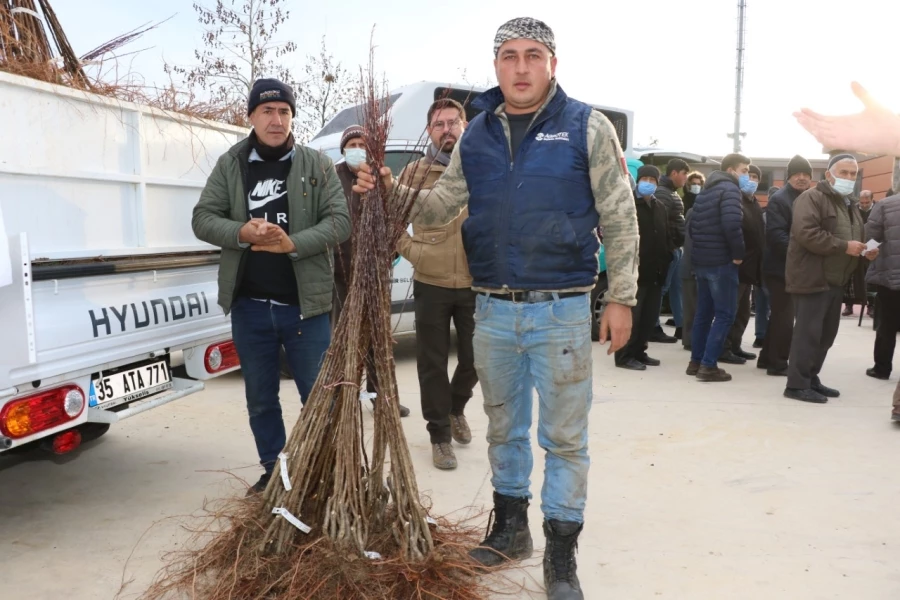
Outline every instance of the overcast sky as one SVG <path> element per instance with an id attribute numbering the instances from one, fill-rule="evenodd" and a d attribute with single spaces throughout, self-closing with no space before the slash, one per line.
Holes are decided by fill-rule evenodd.
<path id="1" fill-rule="evenodd" d="M 498 26 L 512 17 L 530 16 L 544 20 L 555 31 L 559 61 L 557 77 L 568 94 L 583 101 L 632 109 L 635 113 L 635 143 L 658 137 L 661 147 L 707 154 L 725 154 L 733 148 L 727 134 L 733 130 L 738 0 L 646 0 L 635 2 L 602 0 L 583 3 L 569 0 L 501 2 L 459 0 L 438 4 L 409 0 L 306 2 L 299 0 L 285 0 L 292 14 L 281 33 L 299 45 L 293 62 L 300 74 L 306 53 L 315 53 L 324 34 L 330 51 L 348 67 L 367 61 L 370 30 L 375 27 L 376 67 L 387 75 L 391 88 L 421 80 L 458 81 L 464 67 L 471 82 L 493 78 L 492 39 Z M 824 112 L 851 112 L 859 109 L 848 85 L 856 79 L 887 103 L 900 110 L 900 83 L 889 67 L 897 60 L 895 35 L 900 3 L 871 0 L 805 2 L 801 0 L 749 0 L 743 123 L 745 153 L 758 157 L 821 156 L 821 147 L 797 125 L 790 113 L 805 105 Z M 135 42 L 130 49 L 148 48 L 126 65 L 150 81 L 163 82 L 162 62 L 190 65 L 202 32 L 190 0 L 54 0 L 53 7 L 78 55 L 138 25 L 174 16 L 169 22 Z"/>

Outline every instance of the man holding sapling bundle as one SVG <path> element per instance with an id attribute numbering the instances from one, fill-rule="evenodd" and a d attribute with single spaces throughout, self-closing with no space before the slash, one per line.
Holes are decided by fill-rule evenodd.
<path id="1" fill-rule="evenodd" d="M 469 208 L 462 235 L 476 296 L 475 363 L 484 396 L 494 499 L 494 524 L 483 543 L 470 553 L 475 561 L 490 566 L 532 555 L 533 545 L 527 519 L 533 458 L 530 443 L 534 387 L 540 398 L 538 438 L 546 453 L 542 506 L 547 543 L 544 558 L 544 578 L 550 600 L 574 600 L 584 598 L 576 572 L 575 549 L 583 524 L 589 465 L 587 450 L 589 410 L 592 400 L 591 290 L 598 278 L 598 223 L 603 226 L 609 282 L 608 303 L 601 322 L 601 343 L 611 338 L 610 354 L 623 347 L 631 333 L 631 306 L 636 305 L 638 238 L 637 218 L 622 151 L 610 120 L 586 104 L 567 97 L 555 79 L 557 61 L 554 34 L 545 23 L 531 18 L 516 18 L 500 26 L 494 41 L 494 64 L 499 86 L 481 94 L 472 105 L 484 111 L 475 117 L 455 147 L 446 170 L 431 190 L 418 193 L 411 215 L 412 222 L 428 228 L 447 224 Z M 361 194 L 375 188 L 375 179 L 368 165 L 363 165 L 354 190 Z M 394 183 L 387 167 L 380 173 L 388 190 L 410 191 Z"/>
<path id="2" fill-rule="evenodd" d="M 338 163 L 335 168 L 346 198 L 351 222 L 351 231 L 357 224 L 360 213 L 359 195 L 351 190 L 360 167 L 366 160 L 365 131 L 361 125 L 351 125 L 345 129 L 342 135 L 339 149 L 345 160 Z M 340 246 L 334 249 L 335 296 L 331 316 L 332 329 L 336 328 L 349 292 L 353 247 L 352 233 Z M 376 407 L 377 389 L 377 381 L 374 365 L 374 355 L 370 348 L 366 361 L 366 393 L 373 407 Z M 399 410 L 401 417 L 408 417 L 411 411 L 401 403 Z"/>
<path id="3" fill-rule="evenodd" d="M 406 234 L 398 241 L 398 251 L 414 268 L 414 288 L 417 367 L 423 416 L 426 420 L 432 447 L 432 461 L 436 468 L 448 470 L 457 468 L 457 460 L 450 440 L 465 445 L 471 443 L 471 432 L 463 412 L 477 382 L 473 346 L 475 298 L 461 235 L 461 227 L 467 215 L 465 211 L 448 224 L 437 227 L 423 227 L 414 223 L 412 236 Z M 431 140 L 426 156 L 408 165 L 399 176 L 400 182 L 414 189 L 427 190 L 440 178 L 450 161 L 450 155 L 467 125 L 463 106 L 453 99 L 440 98 L 431 105 L 427 113 L 427 131 Z M 451 337 L 451 318 L 457 333 L 458 345 L 458 363 L 451 381 L 447 374 Z"/>
<path id="4" fill-rule="evenodd" d="M 219 269 L 218 300 L 226 314 L 230 313 L 234 343 L 242 366 L 250 424 L 264 473 L 247 494 L 263 492 L 272 474 L 278 456 L 287 441 L 279 398 L 280 378 L 279 349 L 283 347 L 303 404 L 308 398 L 331 340 L 329 314 L 332 308 L 333 272 L 330 251 L 350 236 L 350 226 L 347 205 L 331 159 L 295 142 L 290 128 L 296 107 L 292 88 L 275 78 L 255 81 L 248 100 L 248 115 L 253 128 L 249 136 L 219 158 L 193 211 L 192 226 L 196 237 L 222 249 Z"/>

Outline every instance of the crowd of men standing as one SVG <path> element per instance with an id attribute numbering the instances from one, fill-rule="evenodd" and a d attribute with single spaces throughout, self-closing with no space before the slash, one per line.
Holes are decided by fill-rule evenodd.
<path id="1" fill-rule="evenodd" d="M 752 360 L 771 377 L 787 377 L 784 396 L 805 402 L 824 403 L 841 393 L 821 383 L 820 372 L 837 334 L 841 316 L 852 314 L 853 303 L 868 304 L 870 316 L 876 316 L 875 366 L 867 370 L 869 377 L 889 378 L 900 318 L 900 247 L 900 197 L 889 196 L 878 203 L 867 189 L 854 198 L 860 168 L 853 154 L 838 154 L 829 161 L 823 180 L 814 183 L 811 163 L 796 155 L 787 164 L 784 186 L 769 188 L 766 208 L 755 198 L 762 173 L 746 155 L 729 154 L 707 180 L 681 159 L 670 160 L 662 174 L 655 166 L 641 166 L 634 187 L 640 234 L 639 300 L 633 311 L 633 329 L 630 343 L 616 354 L 616 367 L 642 371 L 661 362 L 647 354 L 650 342 L 673 343 L 679 339 L 691 355 L 686 373 L 704 382 L 727 382 L 733 377 L 718 364 L 742 365 Z M 672 337 L 659 326 L 660 305 L 667 288 L 673 318 L 666 323 L 676 328 Z M 755 347 L 761 349 L 758 357 L 741 346 L 756 303 Z M 893 418 L 900 421 L 900 406 L 894 404 Z M 882 248 L 865 244 L 874 239 Z"/>

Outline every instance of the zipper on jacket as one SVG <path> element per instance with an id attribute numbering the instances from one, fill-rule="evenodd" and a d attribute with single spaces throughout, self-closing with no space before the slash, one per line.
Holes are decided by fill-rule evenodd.
<path id="1" fill-rule="evenodd" d="M 549 102 L 542 113 L 535 115 L 528 127 L 517 151 L 513 157 L 511 143 L 511 128 L 508 124 L 508 116 L 501 117 L 497 114 L 492 115 L 499 120 L 506 118 L 507 126 L 510 130 L 508 137 L 501 121 L 499 124 L 501 136 L 504 138 L 507 155 L 510 166 L 506 196 L 501 207 L 501 239 L 497 249 L 498 259 L 502 250 L 502 258 L 503 272 L 506 276 L 511 278 L 509 271 L 508 251 L 506 247 L 508 243 L 508 233 L 513 193 L 516 189 L 515 164 L 522 155 L 529 135 L 532 130 L 559 112 L 561 108 L 554 112 L 549 112 Z M 508 283 L 503 283 L 505 289 Z"/>

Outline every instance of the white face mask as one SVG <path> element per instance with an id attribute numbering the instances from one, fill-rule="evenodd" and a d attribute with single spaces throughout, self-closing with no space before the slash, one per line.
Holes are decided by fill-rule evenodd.
<path id="1" fill-rule="evenodd" d="M 363 148 L 350 148 L 345 150 L 345 160 L 350 167 L 357 168 L 366 160 L 366 150 Z"/>
<path id="2" fill-rule="evenodd" d="M 853 193 L 853 192 L 857 183 L 853 180 L 843 179 L 839 178 L 835 178 L 835 181 L 832 185 L 836 192 L 837 192 L 843 196 L 847 196 Z"/>
<path id="3" fill-rule="evenodd" d="M 701 186 L 699 185 L 694 184 L 689 187 L 691 193 L 696 195 L 700 193 L 701 191 Z"/>

